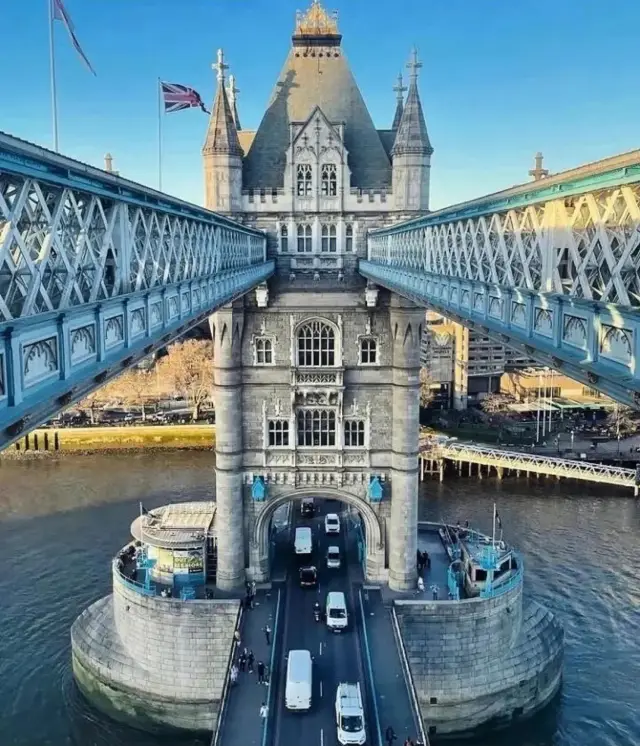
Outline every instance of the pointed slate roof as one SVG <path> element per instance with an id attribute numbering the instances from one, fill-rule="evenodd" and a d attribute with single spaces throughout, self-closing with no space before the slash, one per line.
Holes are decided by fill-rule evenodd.
<path id="1" fill-rule="evenodd" d="M 391 165 L 340 45 L 341 38 L 335 17 L 329 14 L 314 0 L 310 10 L 299 16 L 293 38 L 293 44 L 274 89 L 267 109 L 244 162 L 243 184 L 244 188 L 267 188 L 283 186 L 291 123 L 306 121 L 315 107 L 319 107 L 332 124 L 344 123 L 344 143 L 348 153 L 348 164 L 352 174 L 351 186 L 363 188 L 384 188 L 391 184 Z"/>
<path id="2" fill-rule="evenodd" d="M 404 109 L 404 93 L 408 90 L 403 84 L 402 72 L 398 76 L 398 81 L 394 89 L 397 95 L 396 98 L 396 109 L 392 125 L 392 130 L 398 130 Z"/>
<path id="3" fill-rule="evenodd" d="M 242 156 L 243 152 L 239 142 L 233 111 L 228 100 L 225 84 L 224 68 L 228 67 L 224 64 L 222 50 L 218 50 L 218 61 L 214 66 L 218 71 L 218 82 L 216 95 L 209 121 L 207 133 L 203 150 L 203 154 L 220 153 Z"/>
<path id="4" fill-rule="evenodd" d="M 414 49 L 411 61 L 407 65 L 411 70 L 409 89 L 392 152 L 392 156 L 411 153 L 417 153 L 427 155 L 431 155 L 433 151 L 428 134 L 417 85 L 417 70 L 422 66 L 417 60 L 417 53 Z"/>

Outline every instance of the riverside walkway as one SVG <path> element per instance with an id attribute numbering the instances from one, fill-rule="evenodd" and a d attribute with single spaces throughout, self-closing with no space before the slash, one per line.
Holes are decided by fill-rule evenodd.
<path id="1" fill-rule="evenodd" d="M 420 449 L 420 476 L 422 481 L 427 473 L 437 473 L 443 481 L 445 460 L 457 464 L 458 473 L 462 474 L 462 464 L 467 462 L 469 476 L 472 472 L 472 464 L 477 465 L 477 476 L 482 479 L 482 467 L 487 466 L 487 474 L 493 467 L 498 478 L 502 478 L 505 472 L 515 472 L 517 476 L 534 474 L 581 480 L 623 487 L 633 489 L 634 495 L 638 496 L 638 481 L 635 470 L 596 463 L 521 452 L 459 442 L 435 443 L 421 440 Z"/>

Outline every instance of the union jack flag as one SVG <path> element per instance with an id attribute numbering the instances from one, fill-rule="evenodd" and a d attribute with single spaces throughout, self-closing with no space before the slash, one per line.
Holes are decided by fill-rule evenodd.
<path id="1" fill-rule="evenodd" d="M 52 19 L 61 21 L 67 31 L 74 48 L 86 66 L 95 76 L 96 74 L 89 60 L 83 50 L 79 42 L 71 19 L 61 0 L 50 0 L 52 12 Z"/>
<path id="2" fill-rule="evenodd" d="M 161 82 L 161 87 L 164 104 L 165 113 L 169 113 L 185 109 L 197 107 L 201 108 L 206 114 L 210 113 L 206 108 L 199 93 L 195 89 L 179 84 Z"/>

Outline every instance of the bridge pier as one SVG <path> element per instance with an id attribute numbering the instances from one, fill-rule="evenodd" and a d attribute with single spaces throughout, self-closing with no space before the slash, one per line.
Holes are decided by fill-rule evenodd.
<path id="1" fill-rule="evenodd" d="M 496 469 L 497 478 L 498 480 L 502 480 L 503 476 L 503 467 L 498 466 Z"/>

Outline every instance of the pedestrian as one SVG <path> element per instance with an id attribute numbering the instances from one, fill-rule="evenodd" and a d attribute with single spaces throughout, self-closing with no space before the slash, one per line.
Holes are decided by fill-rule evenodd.
<path id="1" fill-rule="evenodd" d="M 267 719 L 268 713 L 268 709 L 265 703 L 263 702 L 260 708 L 259 714 L 263 721 Z"/>
<path id="2" fill-rule="evenodd" d="M 267 624 L 264 628 L 264 632 L 266 640 L 266 643 L 269 647 L 270 643 L 271 629 L 269 625 Z"/>
<path id="3" fill-rule="evenodd" d="M 254 661 L 255 659 L 253 651 L 249 651 L 248 655 L 247 656 L 247 668 L 249 673 L 253 673 L 254 671 Z"/>
<path id="4" fill-rule="evenodd" d="M 230 675 L 231 684 L 234 685 L 236 684 L 238 676 L 238 666 L 234 663 L 231 668 Z"/>
<path id="5" fill-rule="evenodd" d="M 255 581 L 252 581 L 251 584 L 251 594 L 252 598 L 255 597 L 256 593 L 256 585 Z"/>
<path id="6" fill-rule="evenodd" d="M 267 683 L 265 681 L 264 673 L 265 675 L 265 666 L 263 662 L 259 661 L 257 664 L 258 683 L 261 684 Z"/>
<path id="7" fill-rule="evenodd" d="M 239 657 L 238 662 L 240 672 L 244 672 L 246 667 L 247 658 L 244 652 L 242 652 Z"/>
<path id="8" fill-rule="evenodd" d="M 385 732 L 385 739 L 388 745 L 388 746 L 392 746 L 393 742 L 397 737 L 391 725 L 389 725 Z"/>
<path id="9" fill-rule="evenodd" d="M 238 629 L 236 629 L 234 633 L 234 640 L 237 647 L 239 647 L 241 640 L 240 633 Z"/>
<path id="10" fill-rule="evenodd" d="M 438 600 L 438 586 L 434 584 L 434 585 L 431 586 L 432 596 L 433 600 Z"/>

